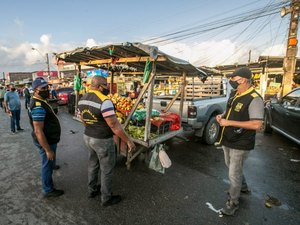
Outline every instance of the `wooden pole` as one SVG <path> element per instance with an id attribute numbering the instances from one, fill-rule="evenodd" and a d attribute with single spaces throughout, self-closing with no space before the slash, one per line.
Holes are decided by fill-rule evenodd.
<path id="1" fill-rule="evenodd" d="M 178 92 L 169 103 L 165 109 L 164 111 L 165 113 L 169 111 L 169 110 L 172 106 L 176 100 L 182 92 L 182 88 L 180 88 Z"/>
<path id="2" fill-rule="evenodd" d="M 110 89 L 110 93 L 113 94 L 114 94 L 113 91 L 114 75 L 114 72 L 111 73 L 111 78 Z"/>
<path id="3" fill-rule="evenodd" d="M 78 107 L 79 97 L 79 92 L 77 89 L 75 92 L 75 116 L 77 116 Z M 78 73 L 76 76 L 78 76 L 78 78 L 80 78 L 81 70 L 81 65 L 78 65 L 77 69 Z"/>
<path id="4" fill-rule="evenodd" d="M 145 129 L 145 133 L 144 140 L 145 142 L 149 140 L 151 128 L 151 118 L 153 103 L 153 96 L 154 84 L 154 80 L 153 78 L 150 82 L 149 80 L 150 86 L 148 92 L 147 99 L 146 120 Z M 155 78 L 156 72 L 156 61 L 154 61 L 152 67 L 152 72 L 151 72 Z"/>
<path id="5" fill-rule="evenodd" d="M 183 72 L 183 81 L 181 90 L 182 90 L 181 94 L 180 109 L 180 124 L 182 120 L 183 111 L 183 108 L 185 95 L 186 79 L 186 72 Z"/>
<path id="6" fill-rule="evenodd" d="M 155 75 L 154 73 L 151 73 L 151 75 L 149 79 L 148 83 L 145 84 L 138 97 L 127 118 L 126 119 L 125 123 L 123 124 L 123 128 L 126 128 L 128 124 L 131 119 L 131 118 L 137 107 L 142 98 L 148 89 L 148 88 L 153 80 Z"/>

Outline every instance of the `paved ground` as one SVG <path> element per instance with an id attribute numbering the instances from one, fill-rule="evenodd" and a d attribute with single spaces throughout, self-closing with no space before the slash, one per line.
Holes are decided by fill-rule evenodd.
<path id="1" fill-rule="evenodd" d="M 86 198 L 87 168 L 87 154 L 82 139 L 83 128 L 79 122 L 73 120 L 69 114 L 61 110 L 59 114 L 63 130 L 62 140 L 58 148 L 58 163 L 62 168 L 54 173 L 54 178 L 56 186 L 65 190 L 65 195 L 56 199 L 46 200 L 41 198 L 40 163 L 38 152 L 32 143 L 30 135 L 31 129 L 28 122 L 26 111 L 23 111 L 21 124 L 25 131 L 14 135 L 10 134 L 8 117 L 1 111 L 0 116 L 0 224 L 68 224 L 120 224 L 125 225 L 130 224 L 163 224 L 176 224 L 249 225 L 300 225 L 300 162 L 294 162 L 290 159 L 300 160 L 300 147 L 276 133 L 270 136 L 258 134 L 256 148 L 250 155 L 245 167 L 245 174 L 252 191 L 252 195 L 242 195 L 240 209 L 235 217 L 220 217 L 206 206 L 206 202 L 210 203 L 217 209 L 222 208 L 226 197 L 225 191 L 228 187 L 228 183 L 226 169 L 224 164 L 222 151 L 212 146 L 208 146 L 191 141 L 187 142 L 177 138 L 168 142 L 170 147 L 168 153 L 172 161 L 172 166 L 164 176 L 148 169 L 146 164 L 139 160 L 135 161 L 131 171 L 127 171 L 124 165 L 124 161 L 121 157 L 115 170 L 114 181 L 114 192 L 122 195 L 125 199 L 118 205 L 106 208 L 101 207 L 99 198 L 90 200 Z M 279 199 L 283 204 L 278 207 L 266 208 L 263 203 L 267 193 Z"/>

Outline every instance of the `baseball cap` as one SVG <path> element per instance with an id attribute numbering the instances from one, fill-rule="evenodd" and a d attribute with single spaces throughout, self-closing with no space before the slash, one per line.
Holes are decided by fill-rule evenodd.
<path id="1" fill-rule="evenodd" d="M 38 87 L 44 87 L 48 85 L 48 82 L 41 77 L 39 77 L 35 79 L 32 84 L 32 88 L 35 89 Z"/>
<path id="2" fill-rule="evenodd" d="M 244 67 L 236 69 L 233 73 L 228 76 L 229 78 L 237 76 L 239 76 L 247 79 L 251 79 L 252 78 L 252 74 L 251 70 L 247 67 Z"/>

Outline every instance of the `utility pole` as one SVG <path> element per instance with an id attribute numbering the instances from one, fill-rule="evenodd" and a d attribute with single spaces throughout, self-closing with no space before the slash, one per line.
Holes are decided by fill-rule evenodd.
<path id="1" fill-rule="evenodd" d="M 248 65 L 249 63 L 250 65 L 251 59 L 251 50 L 249 50 Z"/>
<path id="2" fill-rule="evenodd" d="M 49 57 L 48 53 L 46 53 L 46 59 L 48 74 L 48 83 L 50 79 L 50 70 Z"/>
<path id="3" fill-rule="evenodd" d="M 290 6 L 287 10 L 284 6 L 281 10 L 281 17 L 283 17 L 289 13 L 291 13 L 291 14 L 288 37 L 287 44 L 286 57 L 285 55 L 283 67 L 284 73 L 282 85 L 283 85 L 282 92 L 282 96 L 285 95 L 292 90 L 292 84 L 296 66 L 297 46 L 298 42 L 297 38 L 298 24 L 299 16 L 300 0 L 292 0 Z"/>

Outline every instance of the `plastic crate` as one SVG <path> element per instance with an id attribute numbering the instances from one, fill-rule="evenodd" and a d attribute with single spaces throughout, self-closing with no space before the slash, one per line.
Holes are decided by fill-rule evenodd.
<path id="1" fill-rule="evenodd" d="M 155 122 L 157 121 L 152 121 L 151 124 L 151 131 L 152 133 L 156 133 L 157 135 L 161 135 L 166 133 L 170 131 L 170 126 L 171 128 L 172 122 L 170 121 L 161 121 Z"/>

